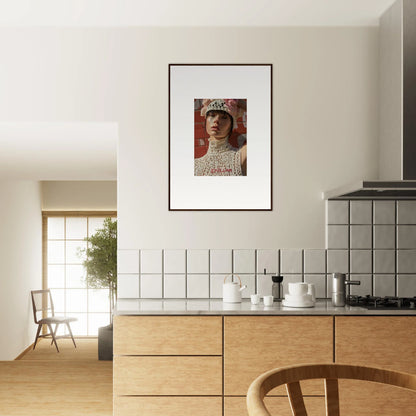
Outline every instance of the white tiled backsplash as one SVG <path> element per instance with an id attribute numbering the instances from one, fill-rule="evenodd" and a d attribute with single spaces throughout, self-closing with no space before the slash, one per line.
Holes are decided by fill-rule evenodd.
<path id="1" fill-rule="evenodd" d="M 247 288 L 243 293 L 243 299 L 256 292 L 262 295 L 271 294 L 271 275 L 278 274 L 284 275 L 283 288 L 286 293 L 288 282 L 303 281 L 316 284 L 317 298 L 331 297 L 331 272 L 346 272 L 352 280 L 361 280 L 361 285 L 350 288 L 352 294 L 384 296 L 391 295 L 416 296 L 416 201 L 348 201 L 327 201 L 326 249 L 202 249 L 118 250 L 118 298 L 221 298 L 224 279 L 231 274 L 238 275 Z"/>

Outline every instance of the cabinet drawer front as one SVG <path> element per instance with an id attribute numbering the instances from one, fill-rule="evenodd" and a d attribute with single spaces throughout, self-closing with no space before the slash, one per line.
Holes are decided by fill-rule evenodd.
<path id="1" fill-rule="evenodd" d="M 382 316 L 372 316 L 370 317 L 336 317 L 336 361 L 341 363 L 380 367 L 393 370 L 412 373 L 416 373 L 416 362 L 415 358 L 416 348 L 416 317 Z"/>
<path id="2" fill-rule="evenodd" d="M 226 395 L 245 395 L 252 381 L 262 373 L 277 367 L 281 367 L 305 363 L 333 363 L 333 317 L 295 316 L 277 317 L 224 317 L 224 364 L 225 372 L 224 377 L 225 383 L 224 387 Z M 307 381 L 302 383 L 302 389 L 305 394 L 323 394 L 323 381 Z M 285 388 L 280 387 L 272 391 L 272 394 L 286 394 Z"/>
<path id="3" fill-rule="evenodd" d="M 114 402 L 114 416 L 196 416 L 222 416 L 222 397 L 216 397 L 134 397 L 130 396 L 128 397 L 115 397 Z"/>
<path id="4" fill-rule="evenodd" d="M 222 395 L 222 357 L 159 357 L 155 356 L 147 357 L 119 357 L 115 356 L 114 363 L 113 391 L 115 395 Z"/>
<path id="5" fill-rule="evenodd" d="M 222 355 L 222 316 L 208 317 L 186 316 L 182 317 L 170 316 L 114 316 L 114 355 Z"/>
<path id="6" fill-rule="evenodd" d="M 248 416 L 246 401 L 246 397 L 225 397 L 224 404 L 224 416 Z M 289 401 L 287 397 L 265 397 L 265 405 L 272 415 L 287 416 L 292 416 L 292 412 L 290 406 Z M 309 416 L 320 416 L 325 415 L 325 397 L 305 397 L 304 400 L 305 406 Z"/>
<path id="7" fill-rule="evenodd" d="M 356 415 L 365 416 L 384 415 L 393 416 L 414 415 L 416 406 L 416 392 L 414 391 L 403 389 L 388 385 L 363 381 L 349 380 L 340 380 L 339 384 L 340 404 L 340 415 Z"/>

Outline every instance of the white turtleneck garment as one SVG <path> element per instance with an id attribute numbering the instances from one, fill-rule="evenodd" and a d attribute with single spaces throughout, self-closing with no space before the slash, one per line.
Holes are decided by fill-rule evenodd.
<path id="1" fill-rule="evenodd" d="M 240 152 L 228 143 L 228 137 L 225 138 L 219 140 L 213 139 L 209 139 L 209 147 L 207 152 L 202 158 L 195 159 L 194 170 L 194 176 L 242 176 Z"/>

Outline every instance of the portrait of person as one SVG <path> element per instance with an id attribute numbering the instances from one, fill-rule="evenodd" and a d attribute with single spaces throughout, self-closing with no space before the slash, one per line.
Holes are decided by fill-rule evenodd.
<path id="1" fill-rule="evenodd" d="M 247 112 L 246 99 L 195 99 L 195 129 L 194 176 L 247 176 L 247 139 L 246 128 Z"/>

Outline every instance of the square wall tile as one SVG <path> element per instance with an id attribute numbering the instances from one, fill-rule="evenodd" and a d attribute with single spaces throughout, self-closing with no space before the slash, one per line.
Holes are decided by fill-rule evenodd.
<path id="1" fill-rule="evenodd" d="M 256 279 L 254 274 L 250 275 L 241 275 L 242 286 L 246 285 L 248 287 L 242 291 L 242 298 L 250 298 L 251 294 L 255 294 L 256 292 Z"/>
<path id="2" fill-rule="evenodd" d="M 397 248 L 400 249 L 412 249 L 416 248 L 416 225 L 400 225 L 398 226 L 397 227 Z"/>
<path id="3" fill-rule="evenodd" d="M 350 228 L 350 249 L 372 249 L 372 229 L 371 225 L 352 225 Z"/>
<path id="4" fill-rule="evenodd" d="M 374 249 L 395 249 L 396 244 L 395 229 L 395 225 L 374 225 Z"/>
<path id="5" fill-rule="evenodd" d="M 271 277 L 273 275 L 268 275 L 260 274 L 258 275 L 257 276 L 257 293 L 262 296 L 268 295 L 272 295 L 272 285 L 273 283 Z"/>
<path id="6" fill-rule="evenodd" d="M 209 274 L 203 274 L 189 275 L 188 273 L 187 280 L 187 298 L 209 298 Z"/>
<path id="7" fill-rule="evenodd" d="M 326 207 L 327 219 L 327 224 L 348 224 L 349 220 L 349 201 L 327 201 Z"/>
<path id="8" fill-rule="evenodd" d="M 318 298 L 325 298 L 327 297 L 326 292 L 326 275 L 324 274 L 315 274 L 311 275 L 309 274 L 305 274 L 304 279 L 305 283 L 310 283 L 315 285 L 315 297 Z"/>
<path id="9" fill-rule="evenodd" d="M 140 298 L 139 285 L 139 274 L 122 274 L 117 277 L 118 284 L 117 287 L 117 298 Z"/>
<path id="10" fill-rule="evenodd" d="M 416 273 L 416 250 L 398 250 L 397 253 L 397 273 Z"/>
<path id="11" fill-rule="evenodd" d="M 223 286 L 224 280 L 227 275 L 228 274 L 225 274 L 221 275 L 211 275 L 210 278 L 210 298 L 222 298 L 223 296 Z"/>
<path id="12" fill-rule="evenodd" d="M 327 225 L 327 249 L 349 249 L 349 225 Z"/>
<path id="13" fill-rule="evenodd" d="M 258 249 L 257 252 L 257 274 L 264 274 L 264 270 L 266 270 L 266 274 L 277 274 L 279 270 L 279 251 L 271 249 Z"/>
<path id="14" fill-rule="evenodd" d="M 232 250 L 228 249 L 220 250 L 215 249 L 210 251 L 210 274 L 225 273 L 232 273 Z"/>
<path id="15" fill-rule="evenodd" d="M 164 275 L 164 298 L 186 298 L 186 280 L 184 274 L 178 274 L 174 275 Z"/>
<path id="16" fill-rule="evenodd" d="M 304 249 L 304 272 L 309 274 L 312 273 L 318 273 L 325 274 L 326 270 L 326 250 L 320 249 Z"/>
<path id="17" fill-rule="evenodd" d="M 395 263 L 396 261 L 395 254 L 395 250 L 374 250 L 373 257 L 374 255 L 374 274 L 382 274 L 395 273 L 396 269 Z"/>
<path id="18" fill-rule="evenodd" d="M 400 297 L 411 297 L 415 296 L 416 290 L 416 275 L 398 275 L 397 278 L 397 295 Z"/>
<path id="19" fill-rule="evenodd" d="M 293 274 L 295 275 L 290 275 L 284 276 L 283 282 L 282 283 L 283 287 L 283 291 L 282 296 L 283 298 L 289 292 L 288 288 L 288 284 L 290 283 L 297 282 L 302 282 L 302 275 L 297 275 Z"/>
<path id="20" fill-rule="evenodd" d="M 387 296 L 395 296 L 396 292 L 396 282 L 395 275 L 388 275 L 376 274 L 373 279 L 374 289 L 374 296 L 384 297 Z"/>
<path id="21" fill-rule="evenodd" d="M 164 274 L 182 274 L 186 273 L 186 250 L 164 250 Z"/>
<path id="22" fill-rule="evenodd" d="M 372 224 L 372 201 L 350 201 L 350 224 Z"/>
<path id="23" fill-rule="evenodd" d="M 284 249 L 280 250 L 281 258 L 280 262 L 281 264 L 281 274 L 292 273 L 302 273 L 303 266 L 302 263 L 302 250 L 294 249 Z"/>
<path id="24" fill-rule="evenodd" d="M 334 273 L 338 272 L 343 273 L 348 273 L 349 269 L 348 262 L 348 250 L 327 250 L 327 273 Z"/>
<path id="25" fill-rule="evenodd" d="M 162 250 L 140 250 L 141 268 L 141 274 L 162 274 Z"/>
<path id="26" fill-rule="evenodd" d="M 351 250 L 350 255 L 350 273 L 363 274 L 372 273 L 372 250 Z"/>
<path id="27" fill-rule="evenodd" d="M 240 274 L 244 274 L 255 273 L 255 250 L 251 249 L 237 249 L 233 251 L 233 263 L 234 273 Z"/>
<path id="28" fill-rule="evenodd" d="M 140 292 L 141 298 L 162 298 L 163 293 L 162 286 L 162 274 L 156 275 L 157 274 L 147 275 L 143 275 L 143 273 L 140 277 Z"/>
<path id="29" fill-rule="evenodd" d="M 193 249 L 191 250 L 187 250 L 187 273 L 190 274 L 199 274 L 197 273 L 205 274 L 209 273 L 209 250 L 201 249 Z"/>
<path id="30" fill-rule="evenodd" d="M 396 216 L 395 212 L 396 206 L 395 201 L 373 201 L 373 223 L 376 224 L 391 224 L 391 225 L 395 224 Z"/>
<path id="31" fill-rule="evenodd" d="M 139 273 L 139 250 L 117 250 L 117 263 L 118 273 L 123 273 L 130 274 Z"/>
<path id="32" fill-rule="evenodd" d="M 397 201 L 397 224 L 416 224 L 416 201 L 410 201 L 401 200 Z"/>
<path id="33" fill-rule="evenodd" d="M 356 281 L 360 281 L 360 285 L 349 285 L 349 293 L 353 295 L 364 296 L 368 295 L 372 295 L 372 275 L 363 275 L 359 274 L 361 275 L 353 275 L 350 280 Z"/>

